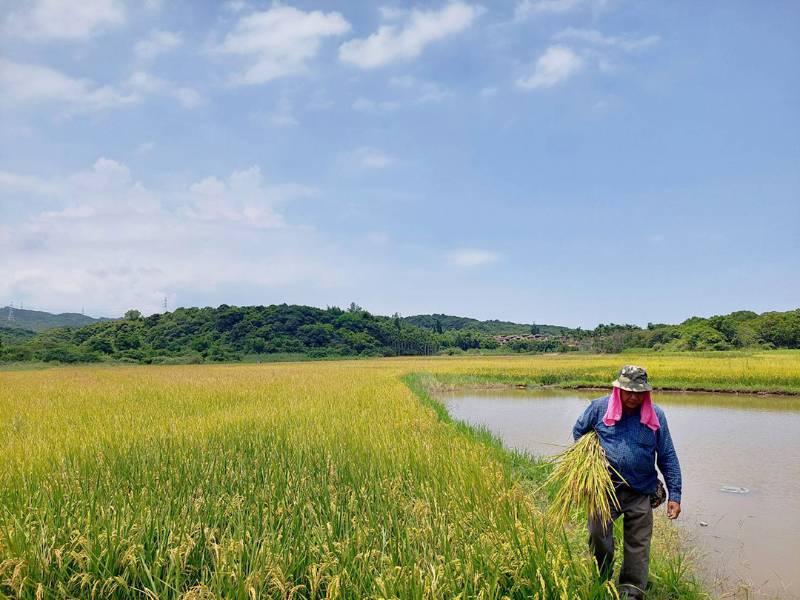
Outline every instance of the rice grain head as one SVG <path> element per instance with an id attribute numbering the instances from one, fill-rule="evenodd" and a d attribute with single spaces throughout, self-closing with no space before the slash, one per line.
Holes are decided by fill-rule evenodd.
<path id="1" fill-rule="evenodd" d="M 556 465 L 544 485 L 555 488 L 555 495 L 548 511 L 559 523 L 565 523 L 573 512 L 583 509 L 590 520 L 595 520 L 606 524 L 610 522 L 612 506 L 618 509 L 619 505 L 611 475 L 612 471 L 622 482 L 622 477 L 609 464 L 596 432 L 592 431 L 583 436 L 567 450 L 553 459 Z"/>

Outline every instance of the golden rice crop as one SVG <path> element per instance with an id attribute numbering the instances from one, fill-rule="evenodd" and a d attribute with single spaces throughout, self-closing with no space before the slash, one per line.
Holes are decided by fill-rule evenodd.
<path id="1" fill-rule="evenodd" d="M 618 510 L 620 506 L 615 491 L 610 469 L 622 480 L 621 476 L 609 465 L 596 433 L 592 431 L 584 435 L 564 452 L 555 458 L 555 467 L 544 484 L 556 489 L 548 511 L 558 522 L 565 523 L 576 510 L 583 511 L 589 519 L 604 523 L 611 522 L 612 507 Z"/>
<path id="2" fill-rule="evenodd" d="M 565 356 L 378 360 L 257 365 L 99 366 L 0 372 L 0 597 L 25 598 L 444 598 L 606 598 L 614 589 L 597 581 L 583 540 L 567 539 L 516 474 L 505 454 L 444 420 L 409 389 L 400 377 L 413 372 L 472 381 L 607 383 L 620 365 L 620 357 Z M 707 374 L 712 385 L 735 383 L 745 373 L 748 385 L 800 386 L 798 354 L 695 359 L 710 366 L 706 372 L 684 357 L 624 357 L 649 366 L 652 378 L 702 385 Z"/>

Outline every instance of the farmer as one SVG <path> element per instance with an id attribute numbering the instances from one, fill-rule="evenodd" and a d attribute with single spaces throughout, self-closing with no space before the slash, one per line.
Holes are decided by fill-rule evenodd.
<path id="1" fill-rule="evenodd" d="M 614 553 L 613 520 L 624 514 L 624 553 L 619 579 L 619 587 L 622 597 L 642 599 L 648 580 L 649 556 L 653 525 L 652 509 L 664 500 L 665 493 L 656 473 L 656 463 L 664 479 L 669 495 L 666 512 L 669 519 L 676 519 L 681 511 L 681 470 L 663 411 L 651 402 L 652 386 L 648 383 L 646 369 L 631 365 L 622 367 L 609 396 L 593 400 L 572 429 L 575 440 L 592 430 L 596 432 L 610 464 L 624 480 L 624 484 L 614 474 L 616 494 L 620 505 L 619 509 L 612 506 L 612 522 L 589 521 L 589 545 L 595 556 L 601 576 L 605 579 L 612 577 Z"/>

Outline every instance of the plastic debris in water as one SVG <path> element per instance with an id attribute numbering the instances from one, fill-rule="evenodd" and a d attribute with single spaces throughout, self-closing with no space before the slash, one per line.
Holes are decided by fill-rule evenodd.
<path id="1" fill-rule="evenodd" d="M 727 493 L 746 494 L 750 492 L 749 488 L 744 487 L 734 486 L 727 486 L 721 486 L 720 491 Z"/>

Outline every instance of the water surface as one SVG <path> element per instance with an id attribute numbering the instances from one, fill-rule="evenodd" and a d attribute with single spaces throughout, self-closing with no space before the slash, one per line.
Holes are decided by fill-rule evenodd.
<path id="1" fill-rule="evenodd" d="M 682 468 L 683 480 L 682 514 L 677 522 L 689 533 L 689 537 L 703 554 L 703 573 L 717 592 L 738 593 L 735 597 L 764 598 L 800 598 L 800 398 L 794 397 L 717 394 L 656 394 L 653 399 L 664 409 Z M 556 454 L 571 441 L 571 428 L 590 400 L 605 394 L 601 392 L 554 390 L 502 390 L 446 393 L 440 396 L 452 416 L 456 419 L 483 426 L 502 438 L 507 446 L 542 455 Z M 721 491 L 725 487 L 747 488 L 747 494 Z"/>

